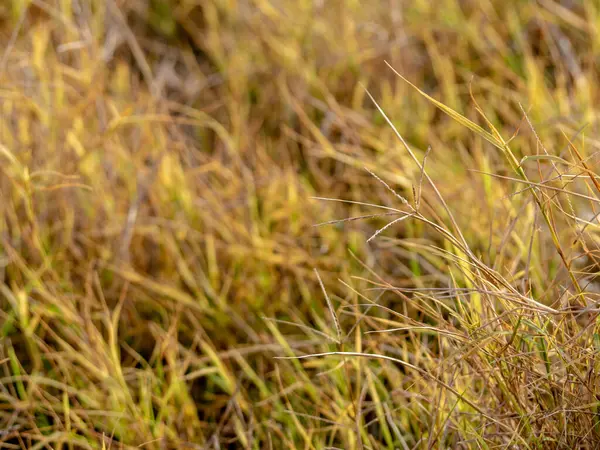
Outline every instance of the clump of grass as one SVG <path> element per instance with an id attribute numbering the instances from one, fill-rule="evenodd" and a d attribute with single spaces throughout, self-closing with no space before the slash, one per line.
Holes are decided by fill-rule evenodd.
<path id="1" fill-rule="evenodd" d="M 419 447 L 493 445 L 510 448 L 593 448 L 599 440 L 598 394 L 595 356 L 599 345 L 597 296 L 593 284 L 597 265 L 585 266 L 577 260 L 585 258 L 595 259 L 588 245 L 596 245 L 590 229 L 598 226 L 595 222 L 578 218 L 574 210 L 574 200 L 581 198 L 593 209 L 598 201 L 598 178 L 571 140 L 564 136 L 573 160 L 547 154 L 524 156 L 518 164 L 509 144 L 485 117 L 494 134 L 489 133 L 462 115 L 420 91 L 439 108 L 501 150 L 518 177 L 502 177 L 527 187 L 517 191 L 527 209 L 521 208 L 516 220 L 532 224 L 524 237 L 513 225 L 506 233 L 511 238 L 526 237 L 521 261 L 513 261 L 513 271 L 488 263 L 471 249 L 451 210 L 425 168 L 382 109 L 377 106 L 423 175 L 412 192 L 422 192 L 423 177 L 435 194 L 423 207 L 431 210 L 432 220 L 420 212 L 420 197 L 415 196 L 413 205 L 392 190 L 386 182 L 373 173 L 374 178 L 396 197 L 403 209 L 391 209 L 400 216 L 382 227 L 368 240 L 377 236 L 399 220 L 408 219 L 421 222 L 439 234 L 443 244 L 413 246 L 424 259 L 435 259 L 447 278 L 445 286 L 438 280 L 418 288 L 395 286 L 393 281 L 377 276 L 368 291 L 395 293 L 410 315 L 376 301 L 369 292 L 357 293 L 364 302 L 348 306 L 344 311 L 359 317 L 355 328 L 357 348 L 350 351 L 334 350 L 281 358 L 302 360 L 327 357 L 340 357 L 357 372 L 347 378 L 348 384 L 355 384 L 354 409 L 347 414 L 353 417 L 359 448 L 373 443 L 362 441 L 362 430 L 376 423 L 388 446 Z M 370 409 L 363 404 L 369 393 L 369 386 L 361 372 L 367 370 L 356 358 L 382 362 L 383 369 L 399 372 L 398 391 L 417 395 L 395 399 L 388 388 L 383 408 L 377 395 L 371 394 L 378 417 L 368 421 L 363 417 Z M 542 249 L 555 252 L 563 264 L 553 278 L 534 272 L 549 257 L 540 255 Z M 420 439 L 410 433 L 413 422 L 403 417 L 409 410 L 412 418 L 422 416 Z M 525 164 L 534 161 L 541 179 L 534 182 L 527 176 Z M 542 216 L 546 221 L 546 229 L 540 226 Z M 540 286 L 531 283 L 532 279 L 540 279 Z M 382 310 L 383 316 L 368 312 Z M 590 196 L 574 188 L 576 184 Z M 398 424 L 409 424 L 405 430 Z M 357 219 L 372 219 L 367 215 Z"/>
<path id="2" fill-rule="evenodd" d="M 600 340 L 596 322 L 597 223 L 596 122 L 599 93 L 596 77 L 598 7 L 592 0 L 578 3 L 475 1 L 310 2 L 259 0 L 151 0 L 117 1 L 11 0 L 0 5 L 0 232 L 0 448 L 491 448 L 595 448 L 598 441 L 596 355 Z M 399 78 L 384 61 L 418 88 Z"/>

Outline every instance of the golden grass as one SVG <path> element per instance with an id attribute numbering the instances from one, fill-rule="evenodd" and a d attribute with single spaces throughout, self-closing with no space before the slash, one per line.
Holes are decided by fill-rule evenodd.
<path id="1" fill-rule="evenodd" d="M 13 0 L 0 4 L 0 322 L 0 448 L 249 448 L 364 449 L 387 448 L 597 448 L 600 444 L 600 332 L 597 273 L 600 183 L 597 173 L 600 35 L 600 8 L 594 1 L 390 0 L 381 2 L 270 0 Z"/>

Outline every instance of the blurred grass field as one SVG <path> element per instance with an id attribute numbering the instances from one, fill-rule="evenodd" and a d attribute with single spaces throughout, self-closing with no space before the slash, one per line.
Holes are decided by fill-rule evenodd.
<path id="1" fill-rule="evenodd" d="M 427 449 L 431 448 L 592 449 L 600 446 L 599 229 L 600 176 L 598 170 L 600 91 L 600 4 L 593 0 L 383 0 L 5 0 L 0 9 L 0 449 L 234 449 Z"/>

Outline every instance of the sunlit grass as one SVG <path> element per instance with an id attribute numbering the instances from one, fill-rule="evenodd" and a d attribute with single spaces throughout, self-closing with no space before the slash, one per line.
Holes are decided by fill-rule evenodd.
<path id="1" fill-rule="evenodd" d="M 599 441 L 597 245 L 600 181 L 596 173 L 600 7 L 593 1 L 430 1 L 155 0 L 13 0 L 0 4 L 0 228 L 0 448 L 351 448 L 596 448 Z"/>

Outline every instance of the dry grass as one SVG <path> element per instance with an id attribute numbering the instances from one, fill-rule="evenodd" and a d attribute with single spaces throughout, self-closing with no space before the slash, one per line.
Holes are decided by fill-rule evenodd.
<path id="1" fill-rule="evenodd" d="M 600 37 L 600 9 L 595 1 L 387 0 L 382 2 L 267 0 L 7 0 L 0 7 L 0 448 L 160 448 L 366 448 L 597 448 L 600 444 L 600 341 L 598 265 L 600 178 L 597 174 Z"/>

